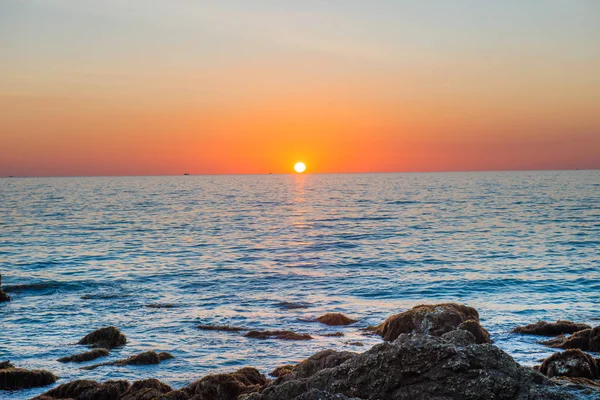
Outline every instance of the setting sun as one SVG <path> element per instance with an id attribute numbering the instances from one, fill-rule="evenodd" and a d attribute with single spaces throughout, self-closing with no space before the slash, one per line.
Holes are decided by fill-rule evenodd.
<path id="1" fill-rule="evenodd" d="M 306 169 L 306 165 L 302 162 L 297 162 L 294 166 L 294 170 L 298 173 L 303 173 Z"/>

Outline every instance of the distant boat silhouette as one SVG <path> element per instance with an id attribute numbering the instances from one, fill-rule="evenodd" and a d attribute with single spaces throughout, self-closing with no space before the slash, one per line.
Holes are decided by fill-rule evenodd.
<path id="1" fill-rule="evenodd" d="M 184 173 L 184 176 L 188 176 L 191 174 L 188 173 Z"/>

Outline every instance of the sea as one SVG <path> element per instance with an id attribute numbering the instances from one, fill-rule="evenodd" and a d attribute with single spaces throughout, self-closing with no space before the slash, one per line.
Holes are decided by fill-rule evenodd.
<path id="1" fill-rule="evenodd" d="M 140 379 L 154 377 L 178 389 L 206 375 L 252 365 L 265 374 L 281 364 L 295 363 L 325 348 L 362 352 L 382 340 L 361 330 L 416 305 L 458 301 L 476 308 L 496 344 L 524 365 L 535 365 L 555 351 L 538 344 L 539 337 L 510 333 L 514 327 L 542 320 L 566 319 L 600 326 L 600 171 L 582 171 L 265 175 L 128 177 L 0 178 L 0 271 L 3 288 L 13 299 L 0 305 L 0 361 L 9 360 L 17 367 L 50 370 L 60 377 L 58 384 L 77 379 Z M 82 364 L 62 364 L 56 359 L 87 350 L 76 344 L 88 332 L 104 326 L 117 326 L 127 337 L 128 343 L 105 358 Z M 313 341 L 258 340 L 244 337 L 242 332 L 199 331 L 197 325 L 229 325 L 251 329 L 287 329 L 314 336 Z M 107 366 L 86 372 L 81 366 L 124 358 L 147 350 L 168 351 L 176 358 L 151 366 Z M 341 312 L 359 322 L 345 327 L 331 327 L 310 321 L 326 312 Z M 47 388 L 0 393 L 2 399 L 27 399 L 44 392 Z M 342 331 L 343 337 L 321 336 Z"/>

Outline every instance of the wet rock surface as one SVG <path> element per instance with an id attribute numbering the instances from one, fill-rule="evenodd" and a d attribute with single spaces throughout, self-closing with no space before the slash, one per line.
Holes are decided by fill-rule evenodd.
<path id="1" fill-rule="evenodd" d="M 341 313 L 327 313 L 315 319 L 317 321 L 326 325 L 333 326 L 343 326 L 352 324 L 358 321 L 348 317 Z"/>
<path id="2" fill-rule="evenodd" d="M 246 331 L 247 329 L 239 327 L 232 326 L 226 325 L 198 325 L 197 328 L 201 330 L 212 331 L 216 331 L 235 332 Z"/>
<path id="3" fill-rule="evenodd" d="M 551 381 L 531 369 L 520 366 L 508 355 L 496 347 L 488 344 L 464 346 L 449 340 L 452 336 L 444 338 L 420 334 L 403 334 L 394 342 L 377 345 L 365 353 L 352 356 L 340 364 L 328 368 L 326 364 L 311 370 L 308 374 L 300 376 L 293 373 L 275 381 L 260 392 L 245 396 L 246 400 L 303 399 L 315 390 L 334 395 L 342 395 L 350 398 L 400 400 L 441 399 L 532 399 L 540 400 L 577 398 L 566 390 L 556 388 Z M 466 331 L 454 337 L 473 335 Z"/>
<path id="4" fill-rule="evenodd" d="M 475 338 L 475 342 L 479 344 L 486 343 L 492 343 L 489 332 L 481 326 L 479 322 L 475 320 L 468 320 L 463 322 L 458 326 L 457 330 L 465 330 L 471 333 Z"/>
<path id="5" fill-rule="evenodd" d="M 11 300 L 10 296 L 3 291 L 2 288 L 2 277 L 0 274 L 0 302 L 6 302 Z"/>
<path id="6" fill-rule="evenodd" d="M 78 344 L 91 346 L 92 347 L 110 349 L 121 346 L 125 345 L 127 341 L 125 335 L 120 332 L 115 326 L 111 326 L 96 330 L 87 335 L 78 342 Z"/>
<path id="7" fill-rule="evenodd" d="M 90 351 L 66 357 L 59 358 L 57 361 L 59 362 L 66 363 L 70 362 L 79 363 L 93 360 L 102 357 L 109 355 L 109 350 L 102 348 L 97 348 Z"/>
<path id="8" fill-rule="evenodd" d="M 541 343 L 552 348 L 571 349 L 578 349 L 586 351 L 600 352 L 600 326 L 597 327 L 576 332 L 569 336 L 562 335 L 542 342 Z"/>
<path id="9" fill-rule="evenodd" d="M 543 336 L 555 336 L 565 334 L 572 334 L 579 331 L 592 328 L 589 325 L 576 323 L 564 320 L 560 320 L 553 322 L 539 321 L 535 323 L 524 326 L 520 326 L 513 329 L 514 333 L 538 335 Z"/>
<path id="10" fill-rule="evenodd" d="M 136 365 L 154 365 L 158 364 L 162 361 L 174 358 L 170 353 L 163 352 L 159 353 L 152 351 L 148 351 L 130 357 L 126 359 L 103 363 L 91 365 L 91 366 L 84 367 L 81 369 L 87 370 L 91 370 L 95 369 L 99 367 L 113 365 L 119 366 Z"/>
<path id="11" fill-rule="evenodd" d="M 107 381 L 103 383 L 88 380 L 76 380 L 58 386 L 38 397 L 33 400 L 56 399 L 93 400 L 102 400 L 117 399 L 129 389 L 130 385 L 128 381 L 122 380 Z"/>
<path id="12" fill-rule="evenodd" d="M 539 371 L 549 377 L 563 376 L 575 378 L 600 379 L 600 367 L 594 358 L 578 349 L 570 349 L 563 352 L 556 353 L 545 360 L 540 367 Z"/>
<path id="13" fill-rule="evenodd" d="M 451 303 L 445 303 L 433 305 L 420 305 L 402 313 L 394 315 L 385 320 L 382 324 L 375 328 L 375 332 L 381 336 L 387 341 L 393 341 L 400 335 L 406 333 L 423 333 L 435 336 L 439 336 L 450 331 L 457 329 L 459 325 L 467 321 L 471 320 L 479 323 L 479 314 L 474 308 L 459 304 Z"/>
<path id="14" fill-rule="evenodd" d="M 262 386 L 267 383 L 267 378 L 254 368 L 247 367 L 238 370 L 232 373 L 209 375 L 195 382 L 182 390 L 195 400 L 236 400 L 240 395 L 255 392 Z"/>
<path id="15" fill-rule="evenodd" d="M 38 387 L 47 386 L 57 381 L 58 377 L 48 371 L 42 370 L 30 370 L 22 368 L 13 367 L 9 362 L 5 362 L 0 370 L 0 390 L 17 390 Z"/>
<path id="16" fill-rule="evenodd" d="M 286 330 L 278 330 L 260 331 L 252 330 L 244 335 L 245 337 L 259 339 L 269 339 L 292 340 L 310 340 L 314 338 L 308 334 L 299 334 L 292 331 Z"/>

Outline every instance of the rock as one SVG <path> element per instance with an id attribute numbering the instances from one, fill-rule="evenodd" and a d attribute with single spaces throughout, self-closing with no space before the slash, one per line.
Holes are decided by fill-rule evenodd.
<path id="1" fill-rule="evenodd" d="M 300 334 L 287 330 L 260 331 L 253 330 L 245 334 L 244 336 L 249 338 L 264 339 L 270 339 L 293 340 L 309 340 L 313 339 L 311 335 L 305 334 Z"/>
<path id="2" fill-rule="evenodd" d="M 474 308 L 454 303 L 445 303 L 434 305 L 419 305 L 405 312 L 390 317 L 377 327 L 376 333 L 383 337 L 387 341 L 394 341 L 401 333 L 423 333 L 435 336 L 439 336 L 452 330 L 457 329 L 460 324 L 466 321 L 471 320 L 479 322 L 479 317 L 478 313 Z"/>
<path id="3" fill-rule="evenodd" d="M 476 343 L 480 344 L 487 343 L 492 343 L 489 332 L 481 326 L 479 322 L 475 320 L 468 320 L 463 322 L 458 326 L 458 330 L 465 330 L 470 332 L 476 338 Z"/>
<path id="4" fill-rule="evenodd" d="M 171 354 L 165 352 L 157 353 L 154 351 L 148 351 L 129 357 L 130 358 L 115 361 L 96 364 L 84 367 L 81 369 L 88 370 L 92 370 L 102 366 L 114 365 L 118 366 L 135 365 L 152 365 L 159 364 L 161 361 L 174 358 Z"/>
<path id="5" fill-rule="evenodd" d="M 592 328 L 588 325 L 584 324 L 579 324 L 569 321 L 558 320 L 557 322 L 551 323 L 544 321 L 539 321 L 534 324 L 530 324 L 525 326 L 520 326 L 513 329 L 514 333 L 538 335 L 543 336 L 555 336 L 563 334 L 572 334 L 578 331 Z"/>
<path id="6" fill-rule="evenodd" d="M 171 387 L 153 378 L 151 379 L 147 379 L 134 382 L 124 394 L 118 400 L 152 400 L 164 397 L 162 396 L 174 390 Z"/>
<path id="7" fill-rule="evenodd" d="M 597 390 L 600 390 L 600 382 L 591 380 L 586 378 L 575 378 L 571 377 L 559 376 L 551 379 L 557 382 L 564 384 L 566 382 L 570 384 L 578 385 L 583 386 L 590 387 Z M 599 396 L 600 398 L 600 394 L 596 394 Z"/>
<path id="8" fill-rule="evenodd" d="M 346 341 L 343 343 L 348 345 L 355 346 L 363 347 L 364 345 L 364 343 L 359 341 Z"/>
<path id="9" fill-rule="evenodd" d="M 177 304 L 169 303 L 151 303 L 146 305 L 147 308 L 160 309 L 165 309 L 176 308 L 177 306 Z"/>
<path id="10" fill-rule="evenodd" d="M 291 302 L 282 301 L 277 304 L 280 308 L 291 310 L 296 309 L 303 309 L 308 308 L 311 304 L 300 302 L 297 303 Z"/>
<path id="11" fill-rule="evenodd" d="M 50 372 L 43 370 L 30 370 L 14 367 L 8 363 L 9 364 L 0 370 L 0 390 L 16 390 L 46 386 L 52 384 L 58 379 L 55 375 Z"/>
<path id="12" fill-rule="evenodd" d="M 114 326 L 102 328 L 92 332 L 79 341 L 78 344 L 87 345 L 93 347 L 111 349 L 121 346 L 126 344 L 126 337 Z"/>
<path id="13" fill-rule="evenodd" d="M 4 369 L 13 368 L 15 367 L 9 362 L 11 361 L 3 361 L 5 362 L 0 362 L 0 370 Z"/>
<path id="14" fill-rule="evenodd" d="M 563 352 L 555 353 L 543 362 L 540 368 L 540 372 L 549 377 L 562 376 L 577 378 L 597 379 L 600 378 L 600 370 L 594 358 L 578 349 L 570 349 Z"/>
<path id="15" fill-rule="evenodd" d="M 0 274 L 0 302 L 6 302 L 11 300 L 10 296 L 4 292 L 1 288 L 2 284 L 2 278 Z"/>
<path id="16" fill-rule="evenodd" d="M 301 362 L 296 366 L 294 367 L 293 371 L 294 378 L 307 378 L 324 369 L 332 368 L 338 366 L 357 355 L 356 353 L 346 351 L 340 352 L 329 349 L 317 353 Z"/>
<path id="17" fill-rule="evenodd" d="M 79 363 L 96 359 L 100 357 L 108 356 L 110 352 L 106 349 L 102 348 L 97 348 L 90 351 L 66 357 L 60 358 L 56 361 L 64 363 L 71 362 Z"/>
<path id="18" fill-rule="evenodd" d="M 600 352 L 600 326 L 597 327 L 576 332 L 569 336 L 562 335 L 555 338 L 540 342 L 543 344 L 553 348 L 572 349 L 578 349 L 586 351 Z"/>
<path id="19" fill-rule="evenodd" d="M 278 379 L 259 392 L 240 398 L 246 400 L 312 399 L 312 393 L 324 392 L 328 396 L 340 395 L 362 399 L 381 400 L 425 400 L 431 399 L 448 400 L 452 399 L 471 400 L 503 399 L 536 400 L 561 400 L 578 398 L 576 389 L 557 386 L 547 378 L 529 368 L 521 367 L 507 354 L 495 346 L 488 344 L 478 344 L 459 346 L 445 338 L 421 334 L 403 334 L 395 341 L 377 345 L 364 353 L 353 355 L 341 363 L 314 371 L 301 377 L 297 375 L 298 365 L 291 374 Z M 466 330 L 456 336 L 474 336 Z"/>
<path id="20" fill-rule="evenodd" d="M 449 342 L 461 347 L 464 347 L 472 344 L 476 344 L 476 339 L 474 335 L 470 331 L 461 329 L 457 329 L 446 333 L 440 337 L 447 342 Z M 403 334 L 401 335 L 407 335 Z"/>
<path id="21" fill-rule="evenodd" d="M 240 327 L 238 327 L 230 326 L 226 325 L 198 325 L 197 328 L 201 330 L 214 331 L 220 331 L 235 332 L 243 331 L 248 330 Z"/>
<path id="22" fill-rule="evenodd" d="M 53 399 L 95 400 L 109 400 L 118 399 L 123 393 L 127 391 L 131 384 L 124 380 L 111 380 L 101 383 L 89 380 L 76 380 L 58 386 L 55 388 L 34 399 L 34 400 Z"/>
<path id="23" fill-rule="evenodd" d="M 349 318 L 341 313 L 327 313 L 319 317 L 315 320 L 326 325 L 335 326 L 343 326 L 351 324 L 358 321 Z"/>
<path id="24" fill-rule="evenodd" d="M 287 375 L 291 373 L 294 367 L 294 365 L 288 364 L 289 365 L 284 365 L 276 367 L 274 370 L 269 373 L 269 375 L 275 377 L 279 377 Z"/>
<path id="25" fill-rule="evenodd" d="M 267 383 L 267 378 L 257 370 L 253 368 L 246 367 L 231 373 L 209 375 L 191 384 L 184 389 L 182 389 L 196 400 L 237 400 L 240 395 L 254 392 Z"/>
<path id="26" fill-rule="evenodd" d="M 345 336 L 343 332 L 336 332 L 334 333 L 330 333 L 322 334 L 319 336 L 328 337 L 341 337 Z"/>

